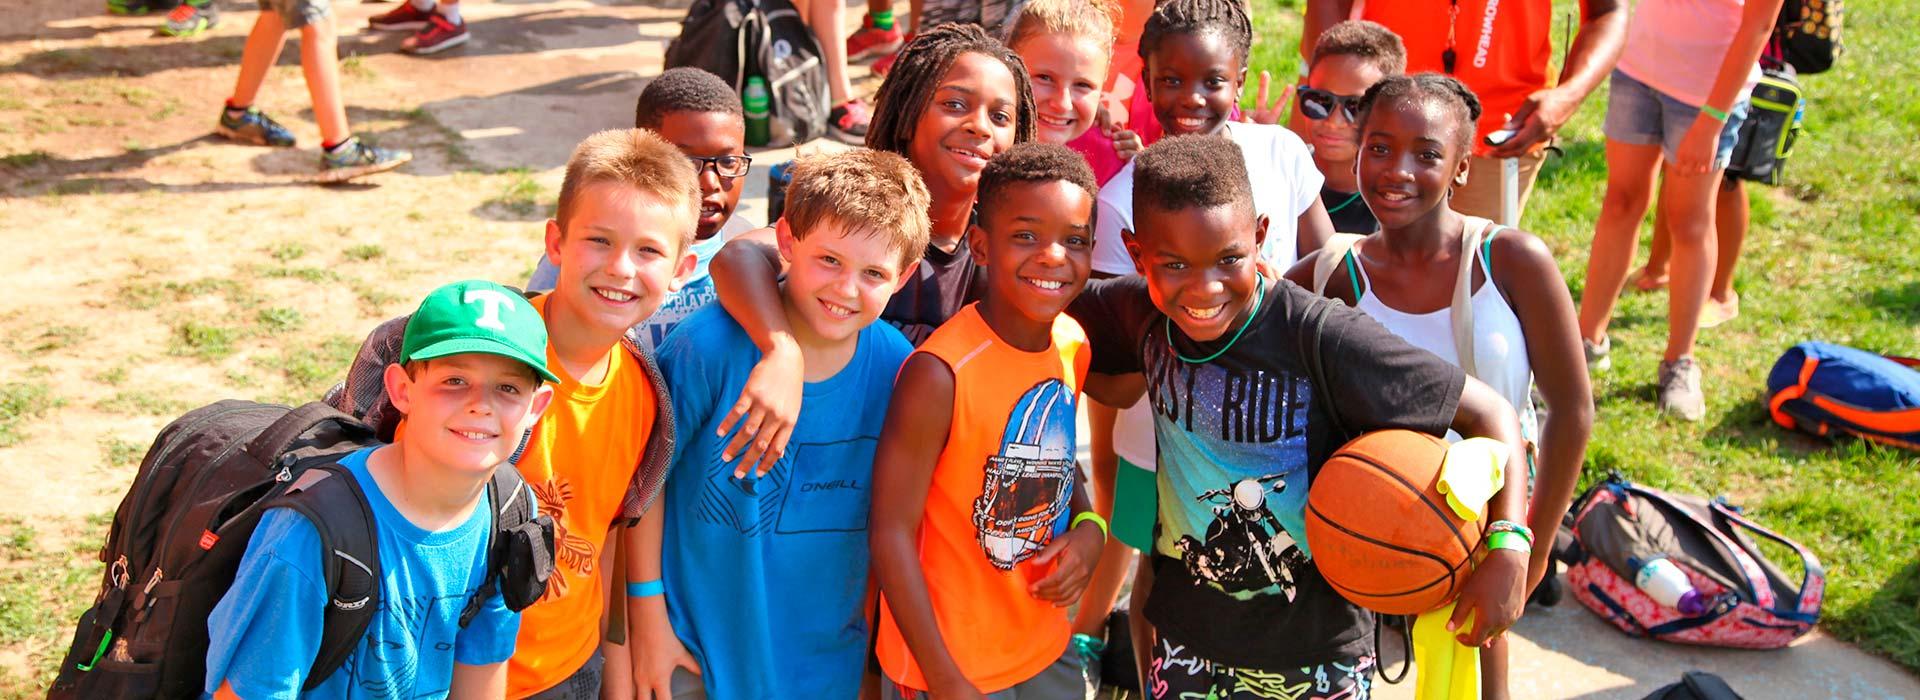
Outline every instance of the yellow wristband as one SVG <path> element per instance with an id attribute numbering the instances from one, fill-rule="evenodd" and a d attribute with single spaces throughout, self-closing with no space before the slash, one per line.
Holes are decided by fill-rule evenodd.
<path id="1" fill-rule="evenodd" d="M 1106 520 L 1096 512 L 1090 511 L 1086 511 L 1075 516 L 1070 523 L 1069 530 L 1076 528 L 1083 522 L 1090 521 L 1096 524 L 1102 532 L 1103 540 L 1110 536 L 1109 526 Z"/>

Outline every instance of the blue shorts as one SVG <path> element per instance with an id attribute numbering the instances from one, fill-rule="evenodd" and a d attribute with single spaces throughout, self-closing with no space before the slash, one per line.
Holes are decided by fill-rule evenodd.
<path id="1" fill-rule="evenodd" d="M 1697 105 L 1691 105 L 1658 91 L 1616 69 L 1611 75 L 1609 100 L 1603 128 L 1604 135 L 1610 140 L 1634 145 L 1660 145 L 1667 160 L 1674 161 L 1677 148 L 1701 110 Z M 1728 117 L 1722 129 L 1714 161 L 1714 170 L 1724 169 L 1730 161 L 1740 128 L 1750 106 L 1744 95 L 1728 112 Z"/>

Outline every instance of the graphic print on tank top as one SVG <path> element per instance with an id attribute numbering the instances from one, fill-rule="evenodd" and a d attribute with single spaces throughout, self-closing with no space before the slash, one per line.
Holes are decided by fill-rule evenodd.
<path id="1" fill-rule="evenodd" d="M 1051 539 L 1067 507 L 1074 477 L 1076 408 L 1074 391 L 1057 378 L 1046 378 L 1025 391 L 1009 413 L 997 453 L 987 459 L 981 495 L 973 501 L 973 522 L 979 544 L 990 563 L 1000 570 L 1009 570 L 1042 549 Z"/>
<path id="2" fill-rule="evenodd" d="M 1174 357 L 1163 341 L 1149 341 L 1146 351 L 1149 397 L 1152 401 L 1163 483 L 1170 485 L 1176 498 L 1161 501 L 1162 529 L 1157 547 L 1162 553 L 1179 559 L 1190 576 L 1238 599 L 1277 594 L 1291 601 L 1308 564 L 1308 553 L 1294 533 L 1304 532 L 1303 510 L 1308 489 L 1306 429 L 1311 386 L 1305 376 L 1214 364 L 1189 364 Z"/>

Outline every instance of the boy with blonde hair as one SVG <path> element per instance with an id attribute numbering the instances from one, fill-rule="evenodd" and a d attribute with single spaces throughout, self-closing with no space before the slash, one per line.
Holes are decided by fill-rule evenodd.
<path id="1" fill-rule="evenodd" d="M 695 263 L 690 251 L 701 195 L 692 165 L 678 149 L 649 130 L 603 130 L 582 142 L 568 163 L 555 218 L 547 222 L 546 253 L 560 267 L 554 291 L 528 299 L 544 320 L 550 339 L 545 354 L 558 380 L 551 410 L 529 435 L 516 465 L 556 523 L 555 570 L 545 596 L 525 611 L 517 648 L 508 666 L 507 698 L 550 698 L 599 693 L 603 662 L 602 613 L 614 619 L 612 639 L 623 639 L 627 606 L 608 610 L 606 569 L 615 562 L 607 543 L 618 527 L 637 521 L 660 490 L 673 449 L 672 414 L 663 378 L 630 329 L 654 312 Z M 391 352 L 392 339 L 407 322 L 398 318 L 380 327 L 364 346 L 336 405 L 380 425 L 385 401 L 364 386 L 365 369 Z M 616 540 L 631 548 L 635 529 L 625 529 Z M 604 653 L 628 653 L 610 643 Z M 623 658 L 611 665 L 626 668 Z"/>
<path id="2" fill-rule="evenodd" d="M 867 518 L 874 451 L 897 369 L 913 348 L 898 330 L 874 320 L 917 265 L 929 237 L 928 192 L 911 163 L 894 153 L 857 149 L 798 160 L 777 239 L 788 270 L 780 289 L 786 317 L 805 361 L 805 403 L 790 435 L 790 449 L 762 475 L 720 455 L 730 436 L 716 431 L 762 354 L 739 324 L 718 305 L 709 305 L 680 324 L 660 348 L 660 361 L 672 391 L 676 418 L 691 427 L 679 448 L 663 505 L 644 517 L 643 580 L 630 592 L 641 600 L 637 674 L 657 698 L 837 698 L 858 696 L 867 654 Z"/>

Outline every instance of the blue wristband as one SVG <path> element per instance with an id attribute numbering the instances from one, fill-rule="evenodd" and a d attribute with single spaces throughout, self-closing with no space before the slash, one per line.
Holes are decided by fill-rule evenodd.
<path id="1" fill-rule="evenodd" d="M 664 595 L 664 584 L 659 578 L 650 581 L 627 583 L 627 596 L 631 598 L 644 598 Z"/>

